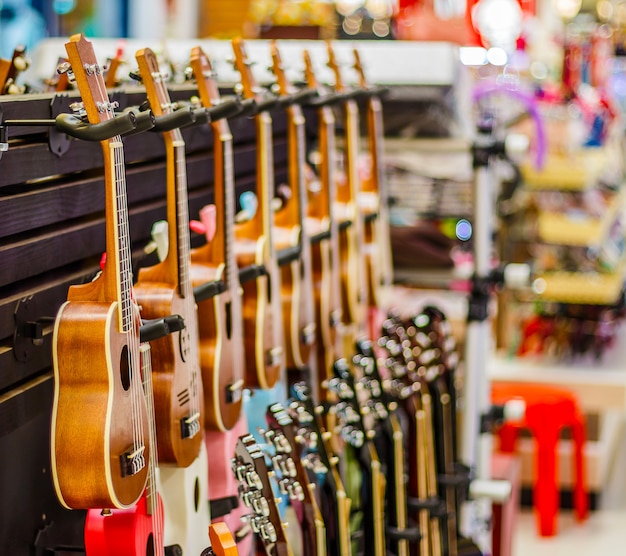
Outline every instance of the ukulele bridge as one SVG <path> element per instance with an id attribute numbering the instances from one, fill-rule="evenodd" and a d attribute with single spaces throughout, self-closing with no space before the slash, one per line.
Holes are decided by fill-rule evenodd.
<path id="1" fill-rule="evenodd" d="M 244 384 L 244 380 L 239 380 L 231 384 L 226 387 L 226 401 L 229 403 L 235 403 L 239 401 L 242 397 L 242 392 Z"/>
<path id="2" fill-rule="evenodd" d="M 122 477 L 132 476 L 138 473 L 146 466 L 145 453 L 145 446 L 140 446 L 140 447 L 128 450 L 119 456 Z"/>
<path id="3" fill-rule="evenodd" d="M 199 433 L 201 428 L 199 420 L 200 418 L 200 414 L 201 413 L 197 412 L 193 414 L 184 417 L 180 420 L 181 430 L 181 438 L 184 439 L 192 438 Z"/>

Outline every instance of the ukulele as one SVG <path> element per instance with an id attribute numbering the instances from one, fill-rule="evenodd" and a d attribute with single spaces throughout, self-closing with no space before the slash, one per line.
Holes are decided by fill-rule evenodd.
<path id="1" fill-rule="evenodd" d="M 160 466 L 157 472 L 158 487 L 160 492 L 165 512 L 166 519 L 164 541 L 167 546 L 174 545 L 184 547 L 183 553 L 199 554 L 205 546 L 205 540 L 198 532 L 208 527 L 210 523 L 208 480 L 208 456 L 205 443 L 203 438 L 198 456 L 188 467 L 166 466 Z M 161 221 L 152 226 L 152 239 L 157 248 L 157 253 L 161 262 L 166 258 L 169 249 L 168 230 L 169 226 L 166 221 Z"/>
<path id="2" fill-rule="evenodd" d="M 240 437 L 236 445 L 235 456 L 232 462 L 233 471 L 239 483 L 240 497 L 246 507 L 251 508 L 252 514 L 247 517 L 252 529 L 256 534 L 257 542 L 256 555 L 265 554 L 269 556 L 293 556 L 293 552 L 286 535 L 285 527 L 281 519 L 271 478 L 276 476 L 272 464 L 266 462 L 266 455 L 251 434 Z M 283 483 L 285 490 L 288 486 L 292 492 L 296 494 L 297 489 L 292 478 L 288 478 Z"/>
<path id="3" fill-rule="evenodd" d="M 337 216 L 339 232 L 339 250 L 343 323 L 348 329 L 344 340 L 346 352 L 351 352 L 354 340 L 366 327 L 366 309 L 369 305 L 366 276 L 367 278 L 364 249 L 364 231 L 363 216 L 358 206 L 360 187 L 358 171 L 359 137 L 359 110 L 355 100 L 349 97 L 342 101 L 343 106 L 345 134 L 344 159 L 346 180 L 337 182 L 337 193 L 333 208 L 333 217 Z M 329 40 L 327 44 L 328 56 L 328 65 L 335 75 L 335 89 L 339 94 L 347 91 L 342 79 L 341 70 Z"/>
<path id="4" fill-rule="evenodd" d="M 274 386 L 285 369 L 284 342 L 281 319 L 280 276 L 273 240 L 270 198 L 274 192 L 272 124 L 271 116 L 265 109 L 255 114 L 256 140 L 256 186 L 255 191 L 259 207 L 250 219 L 235 226 L 235 250 L 243 289 L 244 349 L 246 355 L 246 386 L 267 389 Z M 235 65 L 241 76 L 244 98 L 260 100 L 259 88 L 252 73 L 243 41 L 239 37 L 232 41 L 235 58 Z"/>
<path id="5" fill-rule="evenodd" d="M 308 431 L 310 436 L 316 439 L 314 446 L 310 448 L 319 458 L 319 464 L 314 467 L 321 467 L 327 471 L 318 474 L 319 484 L 317 489 L 320 500 L 319 506 L 325 522 L 326 534 L 326 553 L 331 556 L 350 556 L 351 552 L 350 531 L 350 508 L 351 502 L 346 493 L 339 471 L 339 458 L 334 454 L 330 445 L 330 439 L 331 433 L 324 430 L 321 417 L 322 407 L 315 407 L 311 393 L 311 388 L 304 382 L 297 382 L 291 388 L 293 400 L 289 407 L 293 420 L 298 423 L 299 427 Z"/>
<path id="6" fill-rule="evenodd" d="M 167 188 L 168 251 L 165 259 L 156 265 L 139 271 L 135 292 L 144 319 L 155 319 L 177 314 L 183 318 L 185 326 L 182 330 L 152 342 L 156 417 L 159 463 L 187 467 L 198 457 L 203 439 L 204 414 L 202 384 L 199 366 L 197 320 L 196 308 L 189 271 L 190 255 L 185 149 L 185 144 L 179 129 L 163 132 L 166 150 Z M 145 87 L 149 103 L 156 117 L 173 113 L 173 106 L 155 55 L 150 49 L 146 48 L 136 52 L 140 75 Z"/>
<path id="7" fill-rule="evenodd" d="M 326 556 L 326 536 L 325 525 L 316 498 L 315 485 L 309 478 L 309 473 L 327 472 L 327 468 L 320 465 L 318 459 L 307 450 L 318 441 L 317 437 L 307 429 L 299 426 L 280 403 L 275 403 L 268 407 L 266 417 L 270 429 L 266 434 L 270 434 L 274 430 L 274 437 L 286 439 L 282 443 L 284 451 L 289 454 L 295 466 L 295 478 L 302 487 L 302 500 L 296 509 L 302 533 L 302 556 Z"/>
<path id="8" fill-rule="evenodd" d="M 381 99 L 373 92 L 367 96 L 367 123 L 368 147 L 370 162 L 369 174 L 361 183 L 362 188 L 359 194 L 359 204 L 364 213 L 364 237 L 368 283 L 369 301 L 371 306 L 381 306 L 381 297 L 382 289 L 388 290 L 393 281 L 393 273 L 388 211 L 388 199 L 387 190 L 384 178 L 383 158 L 383 137 L 382 106 Z M 354 48 L 354 68 L 359 78 L 359 86 L 366 90 L 370 88 L 365 75 L 358 50 Z"/>
<path id="9" fill-rule="evenodd" d="M 342 355 L 339 339 L 339 327 L 342 315 L 341 302 L 338 226 L 336 220 L 332 216 L 332 208 L 336 193 L 335 161 L 335 119 L 331 106 L 321 104 L 317 110 L 320 159 L 319 180 L 319 188 L 308 187 L 308 210 L 305 222 L 307 233 L 311 239 L 315 309 L 317 329 L 317 370 L 324 369 L 319 374 L 319 381 L 328 380 L 333 361 Z M 320 90 L 309 52 L 305 50 L 304 54 L 306 82 L 311 89 Z"/>
<path id="10" fill-rule="evenodd" d="M 102 273 L 91 283 L 69 287 L 67 302 L 61 306 L 55 320 L 53 338 L 54 393 L 51 424 L 51 470 L 55 491 L 61 504 L 70 509 L 131 507 L 143 493 L 147 479 L 150 445 L 146 401 L 141 389 L 139 339 L 139 310 L 132 293 L 132 273 L 122 138 L 116 136 L 101 142 L 104 157 L 106 264 Z M 73 35 L 65 45 L 89 121 L 93 124 L 113 119 L 115 106 L 109 100 L 92 44 L 81 35 Z"/>
<path id="11" fill-rule="evenodd" d="M 156 451 L 157 442 L 154 415 L 154 407 L 150 345 L 144 342 L 140 347 L 141 373 L 149 420 L 150 452 L 148 467 L 148 477 L 145 491 L 137 504 L 127 509 L 117 509 L 109 510 L 91 509 L 87 512 L 84 535 L 86 556 L 165 556 L 165 547 L 163 537 L 164 523 L 163 506 L 157 488 L 155 472 L 157 458 Z"/>
<path id="12" fill-rule="evenodd" d="M 29 62 L 26 56 L 26 49 L 24 45 L 19 45 L 14 50 L 11 60 L 0 59 L 0 94 L 20 94 L 24 92 L 24 88 L 17 85 L 16 80 L 19 73 L 24 71 L 29 67 Z"/>
<path id="13" fill-rule="evenodd" d="M 307 229 L 304 225 L 304 215 L 307 203 L 304 177 L 305 163 L 305 122 L 301 106 L 294 102 L 287 106 L 288 178 L 291 196 L 280 210 L 274 212 L 274 228 L 277 254 L 280 262 L 282 252 L 298 252 L 298 256 L 281 266 L 281 294 L 283 309 L 283 320 L 285 324 L 286 362 L 288 369 L 301 369 L 310 367 L 310 359 L 316 336 L 316 325 L 314 312 L 311 244 Z M 286 97 L 293 93 L 293 88 L 286 75 L 276 42 L 272 41 L 270 45 L 272 60 L 272 70 L 277 80 L 279 96 Z"/>
<path id="14" fill-rule="evenodd" d="M 191 274 L 194 287 L 211 282 L 222 282 L 224 291 L 198 304 L 200 356 L 205 399 L 205 418 L 207 428 L 223 431 L 231 429 L 237 421 L 241 411 L 245 369 L 244 353 L 241 347 L 243 334 L 242 303 L 234 246 L 235 191 L 232 144 L 233 140 L 226 118 L 211 122 L 214 146 L 214 169 L 215 231 L 211 241 L 191 252 Z M 190 65 L 195 77 L 202 106 L 209 108 L 220 103 L 219 90 L 209 60 L 200 47 L 194 47 L 191 52 Z"/>
<path id="15" fill-rule="evenodd" d="M 375 431 L 375 412 L 381 408 L 371 400 L 364 383 L 366 379 L 344 359 L 339 359 L 333 364 L 334 377 L 328 381 L 328 388 L 334 392 L 339 401 L 332 409 L 338 416 L 338 432 L 345 443 L 345 463 L 348 468 L 346 476 L 356 488 L 355 478 L 349 475 L 360 472 L 361 479 L 359 489 L 354 488 L 355 494 L 349 493 L 352 503 L 351 525 L 353 545 L 352 553 L 377 556 L 385 554 L 385 517 L 384 506 L 386 482 L 381 463 L 374 441 Z M 351 466 L 352 461 L 358 463 L 358 470 Z"/>

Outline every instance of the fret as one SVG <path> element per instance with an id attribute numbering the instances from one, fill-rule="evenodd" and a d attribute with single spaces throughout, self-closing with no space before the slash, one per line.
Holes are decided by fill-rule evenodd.
<path id="1" fill-rule="evenodd" d="M 176 213 L 176 224 L 177 228 L 178 250 L 179 294 L 184 298 L 191 294 L 191 286 L 189 270 L 190 250 L 189 226 L 188 211 L 188 199 L 186 169 L 185 145 L 182 139 L 173 141 L 175 166 Z"/>
<path id="2" fill-rule="evenodd" d="M 115 187 L 115 193 L 116 203 L 114 219 L 115 223 L 117 245 L 110 247 L 107 253 L 113 256 L 113 261 L 109 261 L 109 264 L 115 264 L 118 269 L 118 281 L 119 289 L 118 300 L 120 307 L 120 331 L 129 332 L 133 326 L 133 302 L 131 292 L 133 282 L 132 275 L 132 262 L 131 257 L 127 202 L 123 145 L 119 137 L 114 137 L 109 145 L 113 174 L 113 183 Z"/>
<path id="3" fill-rule="evenodd" d="M 234 257 L 234 220 L 233 216 L 234 202 L 234 170 L 232 161 L 233 157 L 232 152 L 232 136 L 224 134 L 220 138 L 222 145 L 223 183 L 223 198 L 224 204 L 222 214 L 223 225 L 225 277 L 226 287 L 231 289 L 236 283 L 235 273 L 236 271 L 236 265 Z"/>

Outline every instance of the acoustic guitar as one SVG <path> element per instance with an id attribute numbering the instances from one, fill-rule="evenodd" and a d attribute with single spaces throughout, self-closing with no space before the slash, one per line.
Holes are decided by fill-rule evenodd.
<path id="1" fill-rule="evenodd" d="M 309 473 L 318 473 L 322 469 L 325 473 L 328 469 L 320 466 L 314 452 L 309 450 L 318 440 L 317 436 L 307 429 L 299 426 L 280 403 L 275 403 L 268 407 L 266 414 L 269 429 L 265 435 L 272 434 L 275 442 L 280 442 L 281 448 L 291 459 L 294 463 L 296 479 L 302 487 L 302 500 L 294 503 L 300 526 L 302 539 L 302 556 L 326 556 L 326 535 L 325 524 L 316 499 L 315 484 L 309 478 Z"/>
<path id="2" fill-rule="evenodd" d="M 149 320 L 180 314 L 186 326 L 181 330 L 152 342 L 155 400 L 159 464 L 173 464 L 179 467 L 188 467 L 198 456 L 203 438 L 204 404 L 198 349 L 197 313 L 190 274 L 190 250 L 185 145 L 180 129 L 162 132 L 166 150 L 166 185 L 167 197 L 168 249 L 166 258 L 155 266 L 140 269 L 134 295 L 142 309 L 142 318 Z M 146 47 L 137 51 L 136 57 L 151 109 L 157 118 L 172 113 L 174 109 L 154 52 Z"/>
<path id="3" fill-rule="evenodd" d="M 408 469 L 409 480 L 407 485 L 409 514 L 418 523 L 421 534 L 418 552 L 411 546 L 411 554 L 430 554 L 437 556 L 444 554 L 439 517 L 441 505 L 438 495 L 437 467 L 433 434 L 432 399 L 424 373 L 426 366 L 437 352 L 427 349 L 426 345 L 417 348 L 415 352 L 419 357 L 414 356 L 413 350 L 416 346 L 402 324 L 393 318 L 388 318 L 383 324 L 383 336 L 380 341 L 380 345 L 385 347 L 389 356 L 388 363 L 392 375 L 402 386 L 403 393 L 399 398 L 399 403 L 404 409 L 407 417 L 408 431 Z"/>
<path id="4" fill-rule="evenodd" d="M 353 358 L 353 364 L 360 369 L 363 380 L 363 384 L 369 395 L 369 403 L 374 410 L 370 412 L 377 419 L 375 443 L 379 457 L 383 465 L 386 479 L 386 501 L 385 514 L 388 537 L 387 544 L 392 552 L 398 556 L 409 556 L 409 541 L 418 537 L 409 528 L 405 481 L 406 473 L 405 435 L 396 397 L 403 390 L 395 388 L 393 380 L 385 389 L 383 378 L 378 367 L 377 357 L 371 341 L 360 338 L 356 343 L 357 352 Z"/>
<path id="5" fill-rule="evenodd" d="M 104 157 L 106 264 L 102 273 L 91 283 L 70 287 L 67 302 L 62 305 L 55 320 L 53 338 L 54 393 L 51 424 L 51 468 L 54 487 L 60 503 L 66 508 L 123 508 L 132 506 L 143 493 L 147 479 L 150 444 L 146 403 L 141 389 L 139 339 L 139 310 L 132 293 L 132 272 L 123 148 L 121 137 L 115 136 L 101 142 Z M 114 105 L 109 100 L 92 44 L 81 35 L 73 35 L 65 45 L 89 122 L 94 124 L 114 118 Z"/>
<path id="6" fill-rule="evenodd" d="M 380 307 L 385 306 L 388 301 L 389 290 L 393 281 L 393 272 L 388 210 L 388 195 L 384 175 L 382 103 L 380 98 L 368 83 L 358 50 L 354 48 L 354 68 L 359 78 L 359 86 L 365 90 L 369 90 L 366 106 L 367 132 L 368 138 L 369 171 L 361 183 L 361 190 L 359 194 L 359 205 L 364 215 L 364 237 L 370 306 Z"/>
<path id="7" fill-rule="evenodd" d="M 351 522 L 352 553 L 368 556 L 384 555 L 386 549 L 385 526 L 385 497 L 386 481 L 379 456 L 374 442 L 376 417 L 373 413 L 381 408 L 373 403 L 365 385 L 366 379 L 357 368 L 353 367 L 344 359 L 339 359 L 333 365 L 334 377 L 328 381 L 328 388 L 334 392 L 339 401 L 332 409 L 337 415 L 337 432 L 345 443 L 344 464 L 347 468 L 346 479 L 350 481 L 352 488 L 347 491 L 352 501 Z"/>
<path id="8" fill-rule="evenodd" d="M 307 229 L 304 224 L 304 218 L 307 202 L 304 174 L 305 168 L 305 121 L 300 104 L 294 102 L 287 105 L 288 180 L 291 196 L 281 208 L 274 213 L 274 231 L 276 239 L 276 250 L 280 263 L 283 253 L 296 253 L 298 256 L 288 256 L 285 264 L 281 265 L 281 296 L 283 308 L 283 320 L 285 325 L 286 361 L 288 369 L 310 369 L 311 365 L 310 359 L 316 336 L 316 325 L 314 312 L 311 244 Z M 270 44 L 272 60 L 272 70 L 277 80 L 279 97 L 288 97 L 294 92 L 293 88 L 285 73 L 279 50 L 274 40 Z"/>
<path id="9" fill-rule="evenodd" d="M 91 509 L 87 512 L 84 535 L 86 556 L 165 556 L 165 548 L 163 535 L 164 527 L 164 515 L 162 502 L 158 492 L 155 472 L 157 458 L 156 451 L 156 432 L 154 416 L 151 357 L 149 344 L 143 342 L 140 346 L 141 372 L 144 393 L 148 409 L 150 442 L 150 457 L 148 465 L 148 477 L 145 492 L 137 504 L 127 509 L 115 509 L 109 510 Z"/>
<path id="10" fill-rule="evenodd" d="M 359 108 L 354 98 L 346 97 L 341 103 L 343 107 L 343 122 L 345 132 L 343 154 L 343 160 L 345 179 L 337 181 L 337 193 L 333 208 L 333 217 L 337 218 L 339 230 L 339 250 L 343 323 L 348 329 L 344 339 L 346 353 L 351 353 L 355 338 L 366 330 L 366 310 L 369 305 L 366 274 L 363 215 L 359 208 L 360 182 L 358 172 L 359 140 Z M 328 65 L 335 75 L 335 90 L 339 93 L 347 93 L 347 88 L 344 84 L 341 70 L 330 41 L 327 43 Z"/>
<path id="11" fill-rule="evenodd" d="M 280 272 L 278 267 L 272 230 L 272 220 L 270 201 L 274 194 L 272 119 L 267 110 L 261 110 L 254 116 L 256 132 L 256 182 L 255 191 L 259 206 L 251 218 L 235 226 L 235 249 L 243 290 L 244 348 L 246 355 L 246 386 L 267 389 L 273 387 L 285 369 L 284 338 L 281 319 Z M 244 43 L 239 37 L 232 40 L 236 67 L 240 74 L 244 98 L 262 102 L 256 81 L 252 73 Z"/>
<path id="12" fill-rule="evenodd" d="M 326 551 L 329 556 L 348 556 L 352 553 L 350 538 L 350 511 L 351 501 L 347 496 L 339 470 L 339 459 L 332 451 L 330 440 L 332 433 L 324 429 L 321 418 L 322 406 L 316 407 L 313 401 L 311 387 L 304 382 L 297 382 L 291 386 L 292 400 L 289 407 L 293 419 L 301 429 L 308 431 L 308 436 L 316 440 L 308 445 L 309 455 L 317 456 L 319 463 L 311 465 L 316 471 L 318 479 L 318 486 L 319 506 L 324 520 L 326 532 Z M 319 471 L 320 466 L 324 471 Z"/>
<path id="13" fill-rule="evenodd" d="M 315 188 L 309 179 L 308 189 L 308 208 L 305 224 L 311 243 L 315 308 L 317 329 L 317 358 L 318 378 L 320 383 L 330 377 L 333 362 L 344 353 L 341 347 L 339 327 L 342 319 L 339 251 L 339 234 L 337 222 L 332 213 L 336 192 L 335 121 L 333 110 L 329 104 L 321 104 L 317 109 L 318 126 L 319 158 L 318 182 Z M 320 91 L 320 97 L 325 96 L 317 80 L 310 53 L 305 50 L 303 54 L 305 66 L 306 81 L 309 88 Z"/>
<path id="14" fill-rule="evenodd" d="M 198 303 L 200 354 L 205 400 L 206 428 L 223 431 L 231 429 L 238 420 L 241 410 L 245 370 L 244 352 L 241 348 L 243 339 L 242 301 L 234 247 L 235 190 L 232 145 L 233 139 L 226 118 L 211 122 L 213 138 L 214 170 L 213 185 L 215 209 L 215 232 L 210 242 L 191 252 L 191 274 L 194 287 L 211 282 L 222 283 L 220 294 Z M 191 50 L 190 66 L 195 77 L 202 106 L 209 108 L 220 104 L 219 90 L 209 59 L 199 46 Z"/>
<path id="15" fill-rule="evenodd" d="M 245 506 L 251 509 L 252 513 L 248 518 L 251 528 L 256 534 L 257 544 L 256 555 L 265 554 L 269 556 L 293 556 L 293 551 L 289 543 L 284 524 L 281 519 L 279 510 L 274 492 L 273 480 L 276 476 L 272 463 L 266 463 L 266 454 L 251 434 L 240 437 L 236 445 L 235 456 L 232 462 L 233 471 L 239 483 L 240 496 Z M 281 484 L 284 491 L 290 490 L 293 496 L 297 496 L 302 487 L 289 475 L 282 478 Z M 284 466 L 289 466 L 288 459 L 283 457 Z"/>

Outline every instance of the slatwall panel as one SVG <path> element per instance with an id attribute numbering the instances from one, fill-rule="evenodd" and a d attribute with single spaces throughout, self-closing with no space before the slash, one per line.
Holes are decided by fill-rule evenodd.
<path id="1" fill-rule="evenodd" d="M 11 127 L 11 148 L 0 157 L 0 555 L 41 556 L 72 554 L 82 550 L 84 512 L 63 510 L 56 501 L 49 474 L 49 435 L 52 388 L 51 357 L 52 319 L 65 299 L 69 285 L 91 280 L 97 270 L 104 244 L 104 196 L 101 145 L 72 140 L 66 153 L 57 157 L 50 149 L 48 128 Z M 149 132 L 124 138 L 133 262 L 135 269 L 156 263 L 156 255 L 146 256 L 142 248 L 149 242 L 152 222 L 166 217 L 164 145 L 159 133 Z M 212 201 L 212 136 L 208 125 L 183 130 L 187 148 L 187 168 L 190 216 L 195 217 L 201 207 Z M 230 122 L 234 138 L 236 184 L 239 193 L 254 188 L 255 158 L 255 133 L 253 119 L 241 119 Z M 53 95 L 18 96 L 0 98 L 3 119 L 50 118 Z M 286 180 L 286 143 L 284 118 L 274 114 L 276 180 Z M 146 93 L 136 88 L 115 94 L 121 108 L 142 103 Z M 21 333 L 24 322 L 41 323 L 44 335 L 35 342 Z M 172 100 L 188 100 L 196 91 L 189 86 L 173 88 Z M 203 237 L 193 236 L 194 246 L 203 243 Z M 65 104 L 77 99 L 75 94 L 70 94 Z"/>

